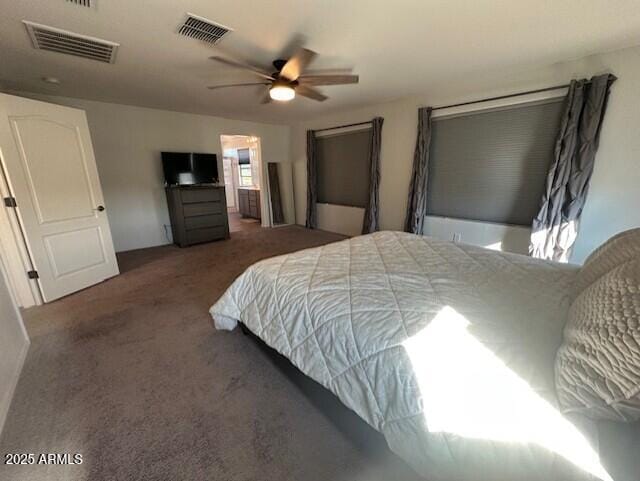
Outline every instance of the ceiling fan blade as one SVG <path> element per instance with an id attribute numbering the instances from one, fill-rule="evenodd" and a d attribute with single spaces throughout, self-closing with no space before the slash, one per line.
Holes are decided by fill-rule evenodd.
<path id="1" fill-rule="evenodd" d="M 279 58 L 288 59 L 292 57 L 297 51 L 304 47 L 308 42 L 308 38 L 304 34 L 298 33 L 294 33 L 289 39 L 289 40 L 280 52 Z"/>
<path id="2" fill-rule="evenodd" d="M 298 85 L 295 89 L 297 94 L 320 102 L 324 101 L 329 98 L 316 89 L 305 85 Z"/>
<path id="3" fill-rule="evenodd" d="M 215 55 L 210 57 L 211 60 L 214 60 L 229 66 L 249 71 L 261 77 L 269 80 L 273 80 L 273 77 L 266 71 L 258 67 L 239 61 L 220 56 Z"/>
<path id="4" fill-rule="evenodd" d="M 290 81 L 296 80 L 317 55 L 315 52 L 304 48 L 300 48 L 286 63 L 280 72 L 280 76 Z"/>
<path id="5" fill-rule="evenodd" d="M 218 85 L 208 86 L 207 88 L 211 90 L 221 89 L 225 88 L 234 87 L 255 86 L 260 85 L 270 85 L 269 83 L 265 82 L 255 82 L 253 83 L 248 83 L 230 84 Z"/>
<path id="6" fill-rule="evenodd" d="M 267 90 L 262 98 L 260 103 L 263 104 L 268 104 L 272 102 L 272 100 L 269 93 L 269 90 Z"/>
<path id="7" fill-rule="evenodd" d="M 359 75 L 302 75 L 297 80 L 300 85 L 334 85 L 355 84 L 359 82 Z"/>

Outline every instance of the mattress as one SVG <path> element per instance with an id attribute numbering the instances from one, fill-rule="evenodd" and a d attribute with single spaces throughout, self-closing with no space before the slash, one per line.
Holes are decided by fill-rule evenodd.
<path id="1" fill-rule="evenodd" d="M 240 321 L 268 345 L 281 353 L 304 373 L 327 388 L 360 417 L 385 436 L 390 448 L 428 479 L 610 479 L 600 464 L 592 425 L 568 420 L 558 413 L 555 397 L 553 367 L 570 301 L 569 292 L 577 271 L 575 267 L 406 233 L 386 231 L 358 237 L 257 262 L 240 275 L 210 310 L 217 328 L 231 330 Z"/>

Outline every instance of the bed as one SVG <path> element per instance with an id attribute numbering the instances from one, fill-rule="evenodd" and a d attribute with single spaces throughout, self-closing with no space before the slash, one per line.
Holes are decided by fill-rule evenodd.
<path id="1" fill-rule="evenodd" d="M 427 479 L 541 479 L 610 479 L 598 459 L 596 424 L 584 419 L 567 419 L 557 411 L 554 387 L 554 358 L 560 344 L 577 267 L 399 232 L 384 231 L 264 260 L 245 270 L 210 310 L 216 329 L 232 330 L 239 322 L 307 375 L 335 394 L 339 400 L 385 437 L 390 448 Z"/>

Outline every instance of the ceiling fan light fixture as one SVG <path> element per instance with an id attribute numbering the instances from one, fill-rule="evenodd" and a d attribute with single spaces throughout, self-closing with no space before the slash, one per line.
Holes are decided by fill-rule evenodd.
<path id="1" fill-rule="evenodd" d="M 272 62 L 275 71 L 271 72 L 243 61 L 219 55 L 213 55 L 209 58 L 229 67 L 245 70 L 260 78 L 259 82 L 229 84 L 208 86 L 213 90 L 231 87 L 244 87 L 257 85 L 266 86 L 269 94 L 263 90 L 263 95 L 261 99 L 261 104 L 267 104 L 272 101 L 285 102 L 291 101 L 297 96 L 304 97 L 319 102 L 327 101 L 328 97 L 315 87 L 322 86 L 357 84 L 360 76 L 347 73 L 334 71 L 325 71 L 306 72 L 308 66 L 318 54 L 301 46 L 287 59 L 277 59 Z"/>
<path id="2" fill-rule="evenodd" d="M 269 93 L 271 99 L 278 101 L 289 101 L 295 98 L 295 91 L 293 87 L 286 85 L 275 85 L 270 88 Z"/>

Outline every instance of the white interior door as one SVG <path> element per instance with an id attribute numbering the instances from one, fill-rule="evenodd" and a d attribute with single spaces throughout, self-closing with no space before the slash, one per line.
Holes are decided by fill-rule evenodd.
<path id="1" fill-rule="evenodd" d="M 225 188 L 227 206 L 228 212 L 236 212 L 237 210 L 235 196 L 234 192 L 235 192 L 233 176 L 232 167 L 232 161 L 230 157 L 223 156 L 223 173 Z"/>
<path id="2" fill-rule="evenodd" d="M 0 94 L 0 153 L 8 183 L 17 205 L 16 209 L 34 268 L 37 272 L 39 284 L 45 303 L 102 281 L 119 273 L 87 122 L 84 111 L 9 95 Z"/>

